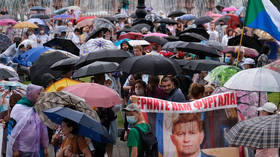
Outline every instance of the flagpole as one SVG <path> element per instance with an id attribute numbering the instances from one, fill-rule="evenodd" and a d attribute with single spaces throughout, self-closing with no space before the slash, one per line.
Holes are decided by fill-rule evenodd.
<path id="1" fill-rule="evenodd" d="M 239 58 L 242 44 L 244 34 L 245 26 L 243 25 L 241 37 L 238 51 L 237 59 L 236 66 L 238 66 Z"/>

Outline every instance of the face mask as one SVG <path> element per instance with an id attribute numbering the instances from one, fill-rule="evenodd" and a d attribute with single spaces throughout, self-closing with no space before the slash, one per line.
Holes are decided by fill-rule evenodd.
<path id="1" fill-rule="evenodd" d="M 40 31 L 41 34 L 44 34 L 44 31 Z"/>
<path id="2" fill-rule="evenodd" d="M 229 57 L 225 57 L 225 63 L 230 63 L 230 58 Z"/>
<path id="3" fill-rule="evenodd" d="M 138 95 L 144 95 L 144 90 L 142 89 L 139 90 L 135 89 L 135 94 Z"/>
<path id="4" fill-rule="evenodd" d="M 137 122 L 134 116 L 126 116 L 127 122 L 130 124 L 135 124 Z"/>

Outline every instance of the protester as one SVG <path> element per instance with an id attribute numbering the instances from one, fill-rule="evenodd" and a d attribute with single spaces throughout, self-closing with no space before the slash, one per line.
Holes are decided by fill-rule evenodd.
<path id="1" fill-rule="evenodd" d="M 43 46 L 43 44 L 49 41 L 49 36 L 46 34 L 45 33 L 44 28 L 40 28 L 40 31 L 37 37 L 37 43 L 42 46 Z"/>
<path id="2" fill-rule="evenodd" d="M 193 101 L 194 100 L 200 99 L 201 98 L 204 96 L 204 90 L 205 92 L 204 86 L 197 83 L 192 83 L 194 84 L 191 84 L 189 91 L 189 100 Z"/>
<path id="3" fill-rule="evenodd" d="M 255 61 L 251 58 L 246 58 L 244 62 L 243 61 L 242 65 L 244 68 L 245 69 L 255 68 Z"/>
<path id="4" fill-rule="evenodd" d="M 186 101 L 185 97 L 180 88 L 175 87 L 176 79 L 170 76 L 164 76 L 161 81 L 161 87 L 166 95 L 167 95 L 166 100 L 177 102 L 184 102 Z"/>

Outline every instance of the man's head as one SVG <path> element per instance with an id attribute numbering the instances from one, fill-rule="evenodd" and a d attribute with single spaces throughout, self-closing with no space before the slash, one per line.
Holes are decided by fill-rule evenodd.
<path id="1" fill-rule="evenodd" d="M 25 44 L 21 44 L 20 46 L 19 44 L 19 49 L 23 54 L 26 50 L 26 49 L 24 45 Z"/>
<path id="2" fill-rule="evenodd" d="M 140 46 L 135 46 L 133 49 L 135 57 L 136 56 L 142 56 L 143 54 L 143 47 L 139 45 Z"/>
<path id="3" fill-rule="evenodd" d="M 248 69 L 253 68 L 255 67 L 255 63 L 254 59 L 250 58 L 246 58 L 243 64 L 242 64 L 244 68 L 244 69 Z"/>
<path id="4" fill-rule="evenodd" d="M 215 30 L 215 23 L 213 22 L 210 23 L 210 28 L 212 31 Z"/>
<path id="5" fill-rule="evenodd" d="M 89 33 L 90 31 L 89 27 L 87 26 L 86 25 L 83 29 L 83 32 Z"/>
<path id="6" fill-rule="evenodd" d="M 77 27 L 74 31 L 75 35 L 80 35 L 80 31 Z"/>
<path id="7" fill-rule="evenodd" d="M 235 53 L 231 51 L 230 51 L 226 53 L 225 56 L 225 63 L 229 65 L 233 65 L 235 61 L 236 57 Z"/>
<path id="8" fill-rule="evenodd" d="M 136 123 L 144 120 L 144 119 L 140 110 L 139 106 L 136 104 L 132 103 L 128 105 L 127 106 L 127 107 L 122 110 L 125 111 L 126 115 L 126 120 L 127 118 L 128 123 L 132 124 L 136 124 Z"/>
<path id="9" fill-rule="evenodd" d="M 172 142 L 175 146 L 179 157 L 193 156 L 197 156 L 199 154 L 200 150 L 200 145 L 202 142 L 204 138 L 204 133 L 202 127 L 202 122 L 199 114 L 182 114 L 178 116 L 178 117 L 173 123 L 172 130 L 172 134 L 170 137 Z"/>
<path id="10" fill-rule="evenodd" d="M 170 94 L 171 93 L 174 88 L 175 90 L 175 82 L 173 77 L 171 76 L 164 76 L 161 81 L 161 86 L 163 90 L 166 94 Z"/>

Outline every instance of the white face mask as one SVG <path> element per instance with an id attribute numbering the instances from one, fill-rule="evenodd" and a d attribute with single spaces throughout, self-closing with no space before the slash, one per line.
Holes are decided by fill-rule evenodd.
<path id="1" fill-rule="evenodd" d="M 135 94 L 139 96 L 144 95 L 144 89 L 135 89 Z"/>
<path id="2" fill-rule="evenodd" d="M 44 31 L 40 31 L 41 34 L 44 34 Z"/>

